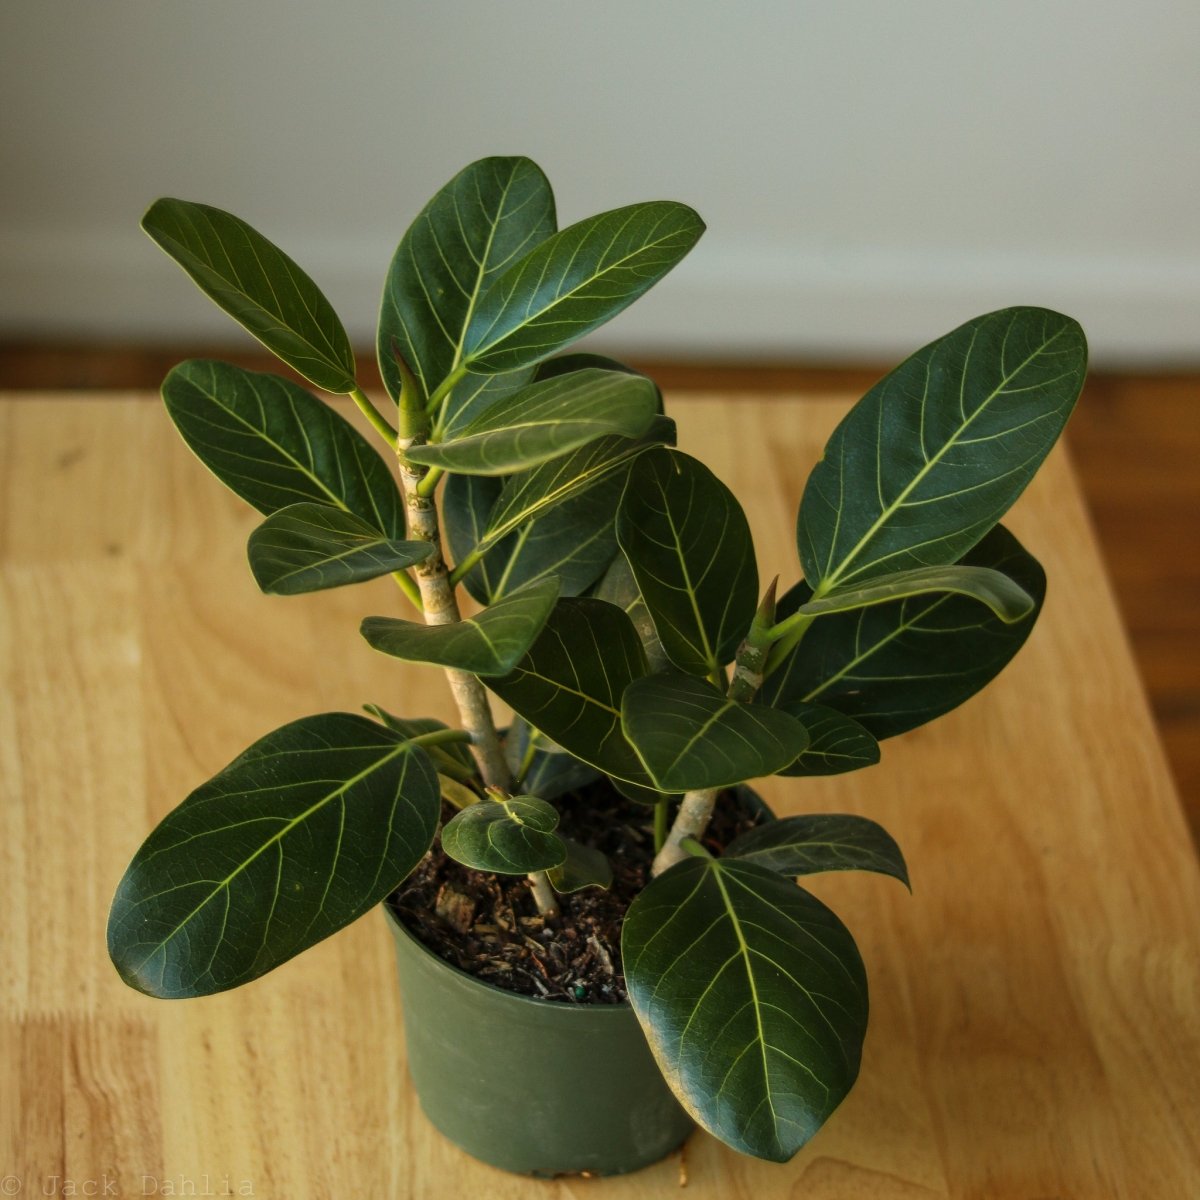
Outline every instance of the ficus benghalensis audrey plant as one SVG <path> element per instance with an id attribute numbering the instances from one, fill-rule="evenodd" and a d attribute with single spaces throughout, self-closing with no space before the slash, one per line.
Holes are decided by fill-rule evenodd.
<path id="1" fill-rule="evenodd" d="M 693 210 L 671 201 L 630 205 L 559 229 L 545 175 L 527 158 L 489 158 L 470 165 L 435 195 L 404 236 L 386 275 L 377 350 L 389 403 L 380 407 L 361 389 L 348 336 L 320 290 L 289 257 L 239 219 L 212 207 L 165 198 L 148 209 L 143 228 L 217 304 L 317 389 L 351 396 L 387 449 L 391 466 L 343 416 L 292 381 L 218 362 L 188 361 L 171 370 L 162 389 L 168 412 L 201 462 L 266 518 L 249 538 L 249 566 L 264 592 L 296 594 L 392 575 L 413 614 L 366 617 L 361 634 L 379 652 L 444 668 L 459 714 L 458 728 L 381 709 L 303 717 L 261 738 L 166 817 L 136 854 L 117 890 L 109 922 L 109 952 L 126 982 L 157 997 L 198 997 L 249 982 L 356 919 L 398 887 L 439 836 L 446 855 L 479 870 L 528 876 L 537 907 L 553 923 L 561 894 L 611 881 L 603 854 L 558 836 L 556 798 L 602 778 L 646 809 L 657 851 L 652 880 L 628 910 L 621 943 L 629 998 L 668 1081 L 700 1124 L 741 1152 L 787 1160 L 829 1116 L 856 1079 L 868 1013 L 865 971 L 850 932 L 794 878 L 820 870 L 868 869 L 908 880 L 901 852 L 880 825 L 853 815 L 804 815 L 761 823 L 714 857 L 701 841 L 715 806 L 748 779 L 840 773 L 878 762 L 880 741 L 949 711 L 994 678 L 1027 638 L 1045 593 L 1041 567 L 999 523 L 1055 442 L 1081 388 L 1087 349 L 1077 323 L 1044 309 L 1013 308 L 976 318 L 915 354 L 869 391 L 837 428 L 804 491 L 796 529 L 803 580 L 781 595 L 761 587 L 751 535 L 737 497 L 697 460 L 677 451 L 654 383 L 607 358 L 556 354 L 628 306 L 683 258 L 704 229 Z M 487 688 L 518 714 L 504 734 L 496 728 Z M 459 810 L 439 831 L 442 798 Z M 464 619 L 459 588 L 480 606 Z"/>

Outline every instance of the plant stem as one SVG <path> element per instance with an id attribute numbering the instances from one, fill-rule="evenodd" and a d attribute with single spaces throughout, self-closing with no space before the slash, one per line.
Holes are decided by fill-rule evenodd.
<path id="1" fill-rule="evenodd" d="M 377 409 L 369 398 L 360 387 L 356 386 L 349 394 L 356 404 L 379 434 L 394 450 L 398 444 L 397 433 Z"/>
<path id="2" fill-rule="evenodd" d="M 669 830 L 669 803 L 666 799 L 655 804 L 654 817 L 654 845 L 656 854 L 663 849 Z"/>
<path id="3" fill-rule="evenodd" d="M 407 505 L 410 537 L 433 543 L 433 553 L 413 567 L 427 625 L 449 624 L 461 619 L 444 561 L 436 507 L 432 498 L 421 496 L 418 487 L 427 469 L 400 459 L 399 471 Z M 472 736 L 471 747 L 485 785 L 508 791 L 513 783 L 503 755 L 499 738 L 483 686 L 476 677 L 460 670 L 448 669 L 446 675 L 464 727 Z M 405 438 L 399 445 L 401 452 L 413 443 Z"/>
<path id="4" fill-rule="evenodd" d="M 652 866 L 652 875 L 656 876 L 687 857 L 687 852 L 681 845 L 686 838 L 701 839 L 710 821 L 720 789 L 715 788 L 690 791 L 684 795 L 674 821 L 664 843 L 657 853 Z"/>
<path id="5" fill-rule="evenodd" d="M 397 570 L 391 574 L 406 597 L 420 612 L 423 608 L 423 603 L 418 586 L 405 570 Z"/>
<path id="6" fill-rule="evenodd" d="M 421 484 L 427 473 L 427 468 L 405 461 L 404 452 L 425 435 L 399 439 L 397 444 L 399 473 L 407 508 L 409 533 L 412 538 L 431 542 L 434 552 L 413 567 L 422 602 L 425 622 L 429 625 L 443 625 L 462 620 L 444 560 L 436 504 L 432 496 L 421 495 Z M 445 673 L 464 729 L 471 734 L 471 748 L 484 785 L 508 793 L 513 784 L 484 687 L 476 676 L 460 670 L 447 669 Z M 533 895 L 540 913 L 546 917 L 558 915 L 558 903 L 545 871 L 529 875 Z"/>
<path id="7" fill-rule="evenodd" d="M 532 893 L 539 912 L 546 917 L 558 915 L 559 908 L 554 890 L 545 871 L 530 873 L 528 877 Z"/>

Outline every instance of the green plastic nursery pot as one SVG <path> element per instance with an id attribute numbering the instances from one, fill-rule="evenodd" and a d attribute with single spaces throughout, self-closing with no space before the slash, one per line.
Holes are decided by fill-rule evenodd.
<path id="1" fill-rule="evenodd" d="M 475 1158 L 508 1171 L 538 1176 L 581 1173 L 614 1174 L 632 1171 L 661 1159 L 684 1141 L 695 1126 L 665 1084 L 630 1005 L 575 1005 L 523 996 L 493 987 L 444 962 L 410 934 L 384 904 L 397 949 L 410 1074 L 424 1112 L 439 1131 Z"/>

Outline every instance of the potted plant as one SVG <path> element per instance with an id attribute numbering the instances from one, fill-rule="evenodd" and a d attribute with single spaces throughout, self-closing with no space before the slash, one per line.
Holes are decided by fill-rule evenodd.
<path id="1" fill-rule="evenodd" d="M 161 821 L 134 857 L 117 890 L 109 920 L 109 953 L 125 981 L 155 997 L 198 997 L 250 982 L 389 899 L 404 993 L 410 1064 L 424 1107 L 439 1127 L 477 1156 L 515 1171 L 631 1170 L 672 1150 L 696 1122 L 739 1151 L 783 1162 L 813 1135 L 855 1083 L 867 1021 L 867 979 L 850 931 L 795 879 L 825 870 L 866 869 L 909 881 L 900 849 L 878 824 L 857 816 L 809 813 L 775 820 L 743 785 L 759 777 L 833 774 L 876 764 L 880 742 L 951 710 L 993 679 L 1029 636 L 1046 588 L 1040 565 L 999 523 L 1055 442 L 1082 386 L 1087 348 L 1077 323 L 1044 309 L 1012 308 L 973 319 L 919 351 L 872 388 L 839 425 L 805 486 L 796 529 L 802 580 L 782 593 L 761 584 L 748 523 L 735 495 L 698 461 L 678 451 L 655 384 L 612 360 L 560 351 L 628 306 L 683 258 L 704 229 L 693 210 L 672 202 L 633 204 L 558 230 L 549 182 L 527 158 L 488 158 L 470 165 L 433 197 L 402 239 L 386 278 L 377 339 L 388 403 L 382 410 L 361 389 L 347 333 L 314 283 L 289 257 L 239 219 L 211 207 L 164 198 L 148 209 L 143 226 L 213 300 L 314 387 L 353 399 L 394 460 L 391 465 L 334 409 L 291 380 L 210 361 L 180 363 L 162 385 L 168 413 L 203 464 L 265 517 L 248 541 L 249 565 L 263 591 L 292 595 L 391 575 L 413 613 L 366 617 L 361 633 L 376 651 L 444 669 L 459 713 L 457 728 L 389 707 L 303 717 L 262 737 Z M 489 690 L 516 713 L 499 728 Z"/>

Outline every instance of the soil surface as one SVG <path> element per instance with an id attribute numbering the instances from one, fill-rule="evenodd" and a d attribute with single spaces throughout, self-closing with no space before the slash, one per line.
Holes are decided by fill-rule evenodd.
<path id="1" fill-rule="evenodd" d="M 614 879 L 610 889 L 592 887 L 558 897 L 561 913 L 548 921 L 537 912 L 526 877 L 477 872 L 445 856 L 438 842 L 388 901 L 394 913 L 419 940 L 449 963 L 496 986 L 522 994 L 571 1003 L 622 1003 L 627 998 L 620 954 L 620 930 L 626 910 L 647 881 L 654 852 L 651 809 L 622 798 L 604 780 L 554 800 L 561 814 L 559 834 L 603 851 L 612 863 Z M 704 843 L 715 853 L 761 818 L 743 806 L 737 793 L 727 792 L 721 796 Z M 444 803 L 442 819 L 447 822 L 456 810 Z"/>

